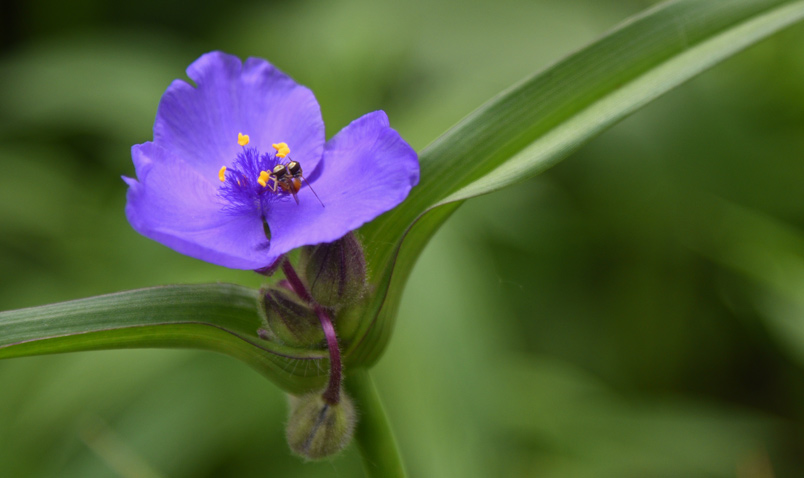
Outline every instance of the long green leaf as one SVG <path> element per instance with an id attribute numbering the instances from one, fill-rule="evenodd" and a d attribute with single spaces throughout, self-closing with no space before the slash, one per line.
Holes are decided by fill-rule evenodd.
<path id="1" fill-rule="evenodd" d="M 158 287 L 125 292 L 55 304 L 0 313 L 0 359 L 6 358 L 77 351 L 130 348 L 190 348 L 210 350 L 226 354 L 246 362 L 286 389 L 301 391 L 320 384 L 327 366 L 318 362 L 327 356 L 323 350 L 298 350 L 258 338 L 257 332 L 263 325 L 257 311 L 257 294 L 255 290 L 229 284 L 207 284 Z"/>
<path id="2" fill-rule="evenodd" d="M 380 292 L 372 305 L 373 320 L 364 322 L 363 339 L 347 352 L 351 359 L 362 363 L 376 361 L 389 336 L 404 284 L 416 259 L 432 235 L 463 200 L 494 191 L 537 174 L 558 162 L 587 141 L 647 103 L 713 65 L 804 17 L 804 0 L 682 0 L 661 4 L 625 22 L 597 41 L 495 97 L 436 140 L 420 154 L 422 181 L 402 206 L 362 229 L 371 263 L 378 274 L 373 280 Z"/>

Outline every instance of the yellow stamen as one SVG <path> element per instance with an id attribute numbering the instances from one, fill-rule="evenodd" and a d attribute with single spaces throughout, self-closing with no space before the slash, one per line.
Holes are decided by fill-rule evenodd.
<path id="1" fill-rule="evenodd" d="M 261 171 L 259 177 L 257 181 L 261 186 L 265 187 L 267 186 L 267 182 L 270 177 L 269 173 L 265 171 Z"/>
<path id="2" fill-rule="evenodd" d="M 277 150 L 277 152 L 276 156 L 280 158 L 284 158 L 285 157 L 290 153 L 290 149 L 286 143 L 283 142 L 281 143 L 271 145 Z"/>
<path id="3" fill-rule="evenodd" d="M 249 142 L 249 135 L 245 135 L 241 133 L 238 133 L 238 144 L 241 146 L 245 146 L 250 143 Z"/>
<path id="4" fill-rule="evenodd" d="M 226 166 L 222 166 L 219 171 L 219 172 L 218 176 L 221 182 L 224 182 L 225 180 L 225 172 L 227 168 Z"/>

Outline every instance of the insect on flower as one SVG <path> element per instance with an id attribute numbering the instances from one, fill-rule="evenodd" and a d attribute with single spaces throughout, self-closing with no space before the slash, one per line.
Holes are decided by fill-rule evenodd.
<path id="1" fill-rule="evenodd" d="M 286 192 L 292 195 L 297 205 L 300 203 L 297 194 L 301 190 L 302 182 L 308 186 L 322 207 L 324 207 L 323 203 L 308 181 L 303 177 L 301 165 L 298 161 L 290 160 L 287 164 L 277 163 L 274 167 L 260 172 L 257 181 L 261 186 L 268 189 L 274 193 Z M 275 159 L 283 159 L 290 153 L 290 149 L 286 143 L 272 144 L 276 150 Z M 238 144 L 244 147 L 248 144 L 250 140 L 249 136 L 238 133 Z M 220 171 L 220 180 L 225 183 L 225 166 Z"/>
<path id="2" fill-rule="evenodd" d="M 299 204 L 297 194 L 301 187 L 303 181 L 315 196 L 318 200 L 322 207 L 326 207 L 307 180 L 303 177 L 301 165 L 298 161 L 290 161 L 287 165 L 279 164 L 274 167 L 270 178 L 274 181 L 272 189 L 275 193 L 278 187 L 292 195 L 296 203 Z"/>

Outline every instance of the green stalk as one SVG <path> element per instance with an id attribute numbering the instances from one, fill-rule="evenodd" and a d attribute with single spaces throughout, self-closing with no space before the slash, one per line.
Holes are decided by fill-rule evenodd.
<path id="1" fill-rule="evenodd" d="M 388 420 L 372 380 L 367 370 L 361 369 L 351 370 L 345 382 L 358 410 L 359 419 L 356 432 L 356 442 L 362 458 L 367 478 L 405 478 L 406 476 L 399 451 Z"/>

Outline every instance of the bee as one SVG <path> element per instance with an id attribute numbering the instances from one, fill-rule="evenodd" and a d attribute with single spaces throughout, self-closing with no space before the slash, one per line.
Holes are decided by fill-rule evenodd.
<path id="1" fill-rule="evenodd" d="M 276 165 L 272 171 L 271 176 L 274 182 L 272 190 L 275 191 L 279 188 L 283 191 L 290 193 L 293 197 L 296 203 L 299 204 L 297 193 L 301 189 L 302 183 L 306 184 L 322 206 L 325 206 L 303 175 L 301 166 L 299 162 L 291 160 L 287 165 L 281 164 Z"/>

